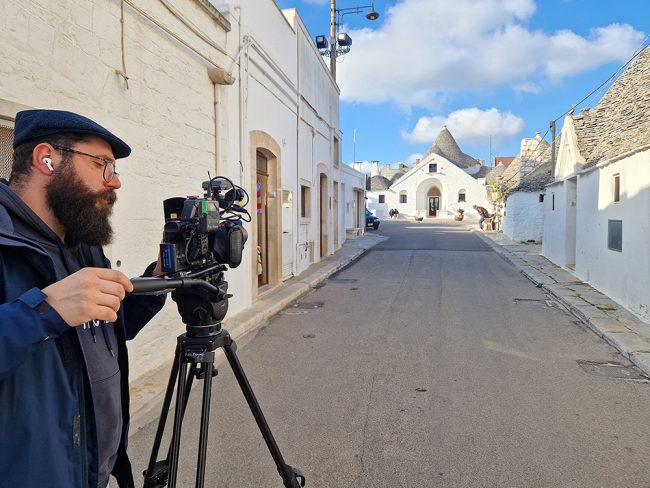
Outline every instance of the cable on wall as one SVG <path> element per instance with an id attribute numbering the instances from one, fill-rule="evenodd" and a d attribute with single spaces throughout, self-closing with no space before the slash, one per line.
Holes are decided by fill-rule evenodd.
<path id="1" fill-rule="evenodd" d="M 129 78 L 127 74 L 125 59 L 125 27 L 124 4 L 125 0 L 121 0 L 120 5 L 120 12 L 121 34 L 121 39 L 120 37 L 121 45 L 121 52 L 122 70 L 116 70 L 117 74 L 119 74 L 124 80 L 127 91 L 129 89 L 128 82 Z"/>

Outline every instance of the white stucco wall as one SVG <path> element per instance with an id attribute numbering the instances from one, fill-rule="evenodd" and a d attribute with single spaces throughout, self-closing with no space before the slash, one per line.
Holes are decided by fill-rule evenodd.
<path id="1" fill-rule="evenodd" d="M 359 192 L 363 193 L 365 179 L 365 175 L 353 169 L 347 165 L 342 165 L 340 173 L 341 183 L 339 202 L 341 206 L 342 214 L 340 221 L 340 235 L 345 236 L 346 229 L 359 228 L 362 233 L 365 229 L 364 207 L 358 205 L 358 196 Z"/>
<path id="2" fill-rule="evenodd" d="M 542 247 L 542 254 L 553 262 L 561 266 L 566 265 L 566 194 L 564 186 L 564 182 L 558 182 L 551 185 L 547 186 L 543 209 L 544 209 Z"/>
<path id="3" fill-rule="evenodd" d="M 293 208 L 282 212 L 282 230 L 292 234 L 292 247 L 293 275 L 300 273 L 320 257 L 320 171 L 328 177 L 328 198 L 332 198 L 333 182 L 339 181 L 338 169 L 333 166 L 334 157 L 333 142 L 335 135 L 340 139 L 338 102 L 339 91 L 316 49 L 304 24 L 294 9 L 281 10 L 272 0 L 244 0 L 236 2 L 228 2 L 227 16 L 233 25 L 232 40 L 241 39 L 241 44 L 234 42 L 228 47 L 232 57 L 240 56 L 240 90 L 241 130 L 245 172 L 248 171 L 250 149 L 247 135 L 256 130 L 267 134 L 280 148 L 281 188 L 293 194 Z M 334 242 L 336 233 L 331 228 L 336 220 L 328 213 L 328 253 L 336 250 L 342 242 L 340 230 L 338 242 Z M 310 189 L 309 216 L 302 219 L 300 206 L 301 184 Z M 344 208 L 339 204 L 339 228 L 344 217 Z M 255 175 L 247 179 L 253 192 Z M 233 147 L 233 162 L 241 161 Z"/>
<path id="4" fill-rule="evenodd" d="M 647 250 L 650 236 L 650 151 L 646 151 L 582 175 L 579 181 L 578 190 L 576 263 L 576 275 L 633 312 L 646 322 L 650 322 L 650 255 Z M 622 221 L 622 252 L 608 249 L 608 223 L 610 219 Z M 620 175 L 620 202 L 613 202 L 613 175 Z"/>
<path id="5" fill-rule="evenodd" d="M 544 203 L 540 201 L 540 194 L 544 194 L 544 190 L 540 192 L 516 192 L 508 196 L 504 210 L 503 227 L 503 232 L 515 241 L 541 241 L 543 236 L 544 220 Z"/>

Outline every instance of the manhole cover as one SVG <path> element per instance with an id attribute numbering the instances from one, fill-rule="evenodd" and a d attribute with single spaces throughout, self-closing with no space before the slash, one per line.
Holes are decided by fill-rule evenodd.
<path id="1" fill-rule="evenodd" d="M 303 335 L 303 338 L 310 339 L 312 339 L 316 337 L 316 335 L 314 334 L 307 334 Z"/>
<path id="2" fill-rule="evenodd" d="M 577 363 L 581 366 L 583 370 L 591 374 L 603 377 L 636 380 L 647 380 L 649 379 L 636 368 L 632 366 L 626 366 L 622 364 L 613 362 L 602 362 L 583 360 L 577 360 Z"/>
<path id="3" fill-rule="evenodd" d="M 297 315 L 306 314 L 309 312 L 306 310 L 286 310 L 282 312 L 281 313 L 281 314 L 286 315 Z"/>
<path id="4" fill-rule="evenodd" d="M 324 303 L 322 302 L 297 302 L 292 305 L 292 308 L 297 309 L 318 309 L 323 307 Z"/>
<path id="5" fill-rule="evenodd" d="M 328 282 L 338 284 L 347 284 L 354 283 L 358 280 L 356 279 L 336 278 L 330 278 L 329 277 Z"/>

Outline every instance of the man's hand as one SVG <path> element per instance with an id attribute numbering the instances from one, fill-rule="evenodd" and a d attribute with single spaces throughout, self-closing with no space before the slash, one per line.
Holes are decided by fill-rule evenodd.
<path id="1" fill-rule="evenodd" d="M 117 312 L 126 293 L 133 290 L 133 286 L 127 277 L 121 271 L 99 268 L 84 268 L 41 290 L 47 295 L 46 301 L 65 321 L 69 325 L 73 327 L 81 325 L 90 320 L 105 320 L 111 322 L 117 321 Z"/>

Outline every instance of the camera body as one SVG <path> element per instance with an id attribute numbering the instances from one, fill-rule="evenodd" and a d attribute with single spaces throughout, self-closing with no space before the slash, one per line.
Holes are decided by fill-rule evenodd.
<path id="1" fill-rule="evenodd" d="M 165 220 L 163 241 L 160 245 L 162 270 L 166 274 L 173 274 L 200 271 L 217 264 L 224 264 L 233 269 L 241 264 L 244 245 L 247 239 L 247 234 L 242 224 L 242 217 L 250 215 L 238 202 L 248 197 L 245 191 L 225 178 L 217 177 L 203 183 L 204 194 L 202 198 L 195 196 L 170 198 L 163 201 Z"/>

